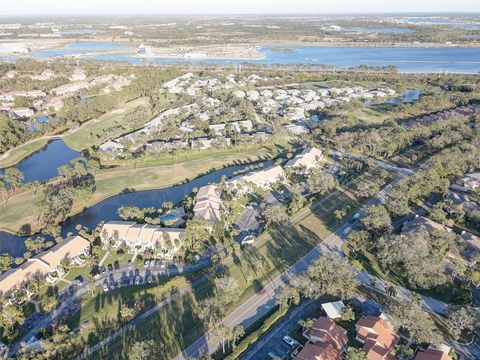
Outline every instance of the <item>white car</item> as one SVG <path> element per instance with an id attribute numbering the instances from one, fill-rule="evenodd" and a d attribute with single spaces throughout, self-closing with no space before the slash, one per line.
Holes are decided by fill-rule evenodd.
<path id="1" fill-rule="evenodd" d="M 104 292 L 108 292 L 109 288 L 107 283 L 105 283 L 104 282 L 103 287 Z"/>
<path id="2" fill-rule="evenodd" d="M 283 339 L 284 342 L 291 347 L 295 346 L 297 343 L 294 339 L 287 335 L 288 336 L 284 336 Z"/>
<path id="3" fill-rule="evenodd" d="M 141 277 L 140 276 L 136 276 L 135 281 L 135 285 L 139 285 L 141 280 Z"/>

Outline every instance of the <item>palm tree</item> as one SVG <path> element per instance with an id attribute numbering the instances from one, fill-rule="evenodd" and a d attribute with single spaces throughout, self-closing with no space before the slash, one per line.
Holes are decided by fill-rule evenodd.
<path id="1" fill-rule="evenodd" d="M 386 291 L 388 296 L 392 297 L 393 298 L 397 296 L 397 290 L 395 286 L 393 285 L 391 285 L 387 287 Z"/>

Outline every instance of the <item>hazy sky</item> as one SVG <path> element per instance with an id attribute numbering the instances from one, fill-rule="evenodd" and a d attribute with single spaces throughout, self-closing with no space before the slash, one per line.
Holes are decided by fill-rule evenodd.
<path id="1" fill-rule="evenodd" d="M 283 13 L 339 13 L 424 12 L 480 12 L 480 0 L 0 0 L 0 15 L 44 15 L 75 14 L 79 15 L 90 14 L 98 15 L 119 14 L 219 14 Z"/>

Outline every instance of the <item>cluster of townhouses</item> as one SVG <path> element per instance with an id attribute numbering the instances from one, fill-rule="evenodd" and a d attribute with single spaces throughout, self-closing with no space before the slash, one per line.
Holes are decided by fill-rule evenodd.
<path id="1" fill-rule="evenodd" d="M 80 236 L 72 236 L 58 243 L 48 250 L 40 253 L 28 259 L 27 261 L 15 268 L 11 269 L 0 275 L 0 297 L 9 298 L 18 290 L 22 290 L 27 283 L 34 277 L 39 277 L 43 278 L 50 283 L 54 283 L 65 274 L 64 265 L 64 261 L 70 264 L 81 265 L 89 255 L 90 245 L 89 241 Z"/>
<path id="2" fill-rule="evenodd" d="M 117 248 L 121 246 L 126 246 L 131 253 L 142 253 L 148 250 L 153 252 L 157 256 L 168 259 L 172 258 L 175 253 L 181 248 L 184 229 L 178 228 L 168 228 L 157 225 L 145 224 L 139 224 L 129 221 L 109 221 L 103 225 L 100 235 L 104 248 Z"/>
<path id="3" fill-rule="evenodd" d="M 219 221 L 221 217 L 221 212 L 223 204 L 221 198 L 222 194 L 222 190 L 216 185 L 208 185 L 206 186 L 200 187 L 196 195 L 196 203 L 193 209 L 194 213 L 194 217 L 202 220 L 212 222 Z"/>
<path id="4" fill-rule="evenodd" d="M 307 339 L 307 343 L 295 351 L 293 357 L 298 360 L 341 360 L 348 347 L 348 340 L 347 330 L 336 323 L 335 320 L 341 317 L 341 311 L 345 306 L 341 301 L 336 301 L 338 302 L 322 304 L 322 308 L 327 316 L 321 316 L 314 320 L 311 327 L 305 327 L 303 331 L 303 336 Z M 383 313 L 378 316 L 363 316 L 355 323 L 355 339 L 362 344 L 362 350 L 365 354 L 368 360 L 393 360 L 396 358 L 391 354 L 395 346 L 401 338 L 395 334 L 394 329 L 388 319 Z M 446 347 L 438 349 L 431 346 L 426 349 L 418 349 L 413 360 L 451 360 L 448 354 L 450 349 Z"/>
<path id="5" fill-rule="evenodd" d="M 243 174 L 232 178 L 227 181 L 227 186 L 238 194 L 243 194 L 251 192 L 253 188 L 265 189 L 276 183 L 284 182 L 286 178 L 286 174 L 284 169 L 281 165 L 277 165 Z M 285 169 L 291 169 L 298 173 L 306 174 L 310 172 L 321 162 L 325 159 L 320 149 L 312 147 L 307 147 L 299 154 L 285 164 Z"/>
<path id="6" fill-rule="evenodd" d="M 63 106 L 63 100 L 67 97 L 72 95 L 83 89 L 87 89 L 96 86 L 104 86 L 103 91 L 107 93 L 120 90 L 124 87 L 130 85 L 131 80 L 124 77 L 111 74 L 98 76 L 88 81 L 86 72 L 82 69 L 77 67 L 68 78 L 70 82 L 66 84 L 59 86 L 51 90 L 52 97 L 40 90 L 28 90 L 30 91 L 18 90 L 0 94 L 0 111 L 6 112 L 12 117 L 20 119 L 28 118 L 34 115 L 36 110 L 50 110 L 59 111 Z M 52 71 L 47 69 L 38 75 L 28 75 L 32 80 L 45 81 L 58 76 Z M 23 97 L 33 99 L 33 108 L 27 107 L 14 107 L 14 103 L 15 97 Z M 6 78 L 14 78 L 19 75 L 15 71 L 11 71 L 6 74 Z"/>

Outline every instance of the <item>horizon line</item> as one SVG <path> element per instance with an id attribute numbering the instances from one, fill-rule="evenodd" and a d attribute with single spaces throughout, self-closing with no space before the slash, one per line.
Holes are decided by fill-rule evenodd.
<path id="1" fill-rule="evenodd" d="M 84 13 L 77 14 L 67 13 L 47 13 L 27 14 L 13 13 L 0 15 L 0 18 L 13 17 L 24 17 L 47 16 L 58 17 L 62 16 L 79 17 L 86 17 L 84 16 L 95 17 L 124 16 L 147 16 L 151 17 L 156 16 L 175 16 L 179 17 L 196 16 L 253 16 L 257 15 L 268 16 L 284 16 L 289 15 L 314 17 L 312 16 L 337 15 L 402 15 L 422 14 L 439 15 L 448 15 L 452 14 L 459 15 L 466 15 L 472 17 L 479 16 L 480 12 L 453 11 L 403 11 L 401 12 L 322 12 L 315 13 L 297 12 L 285 12 L 271 13 L 267 12 L 249 13 L 190 13 L 192 14 L 184 13 L 134 13 L 112 13 L 108 14 Z"/>

